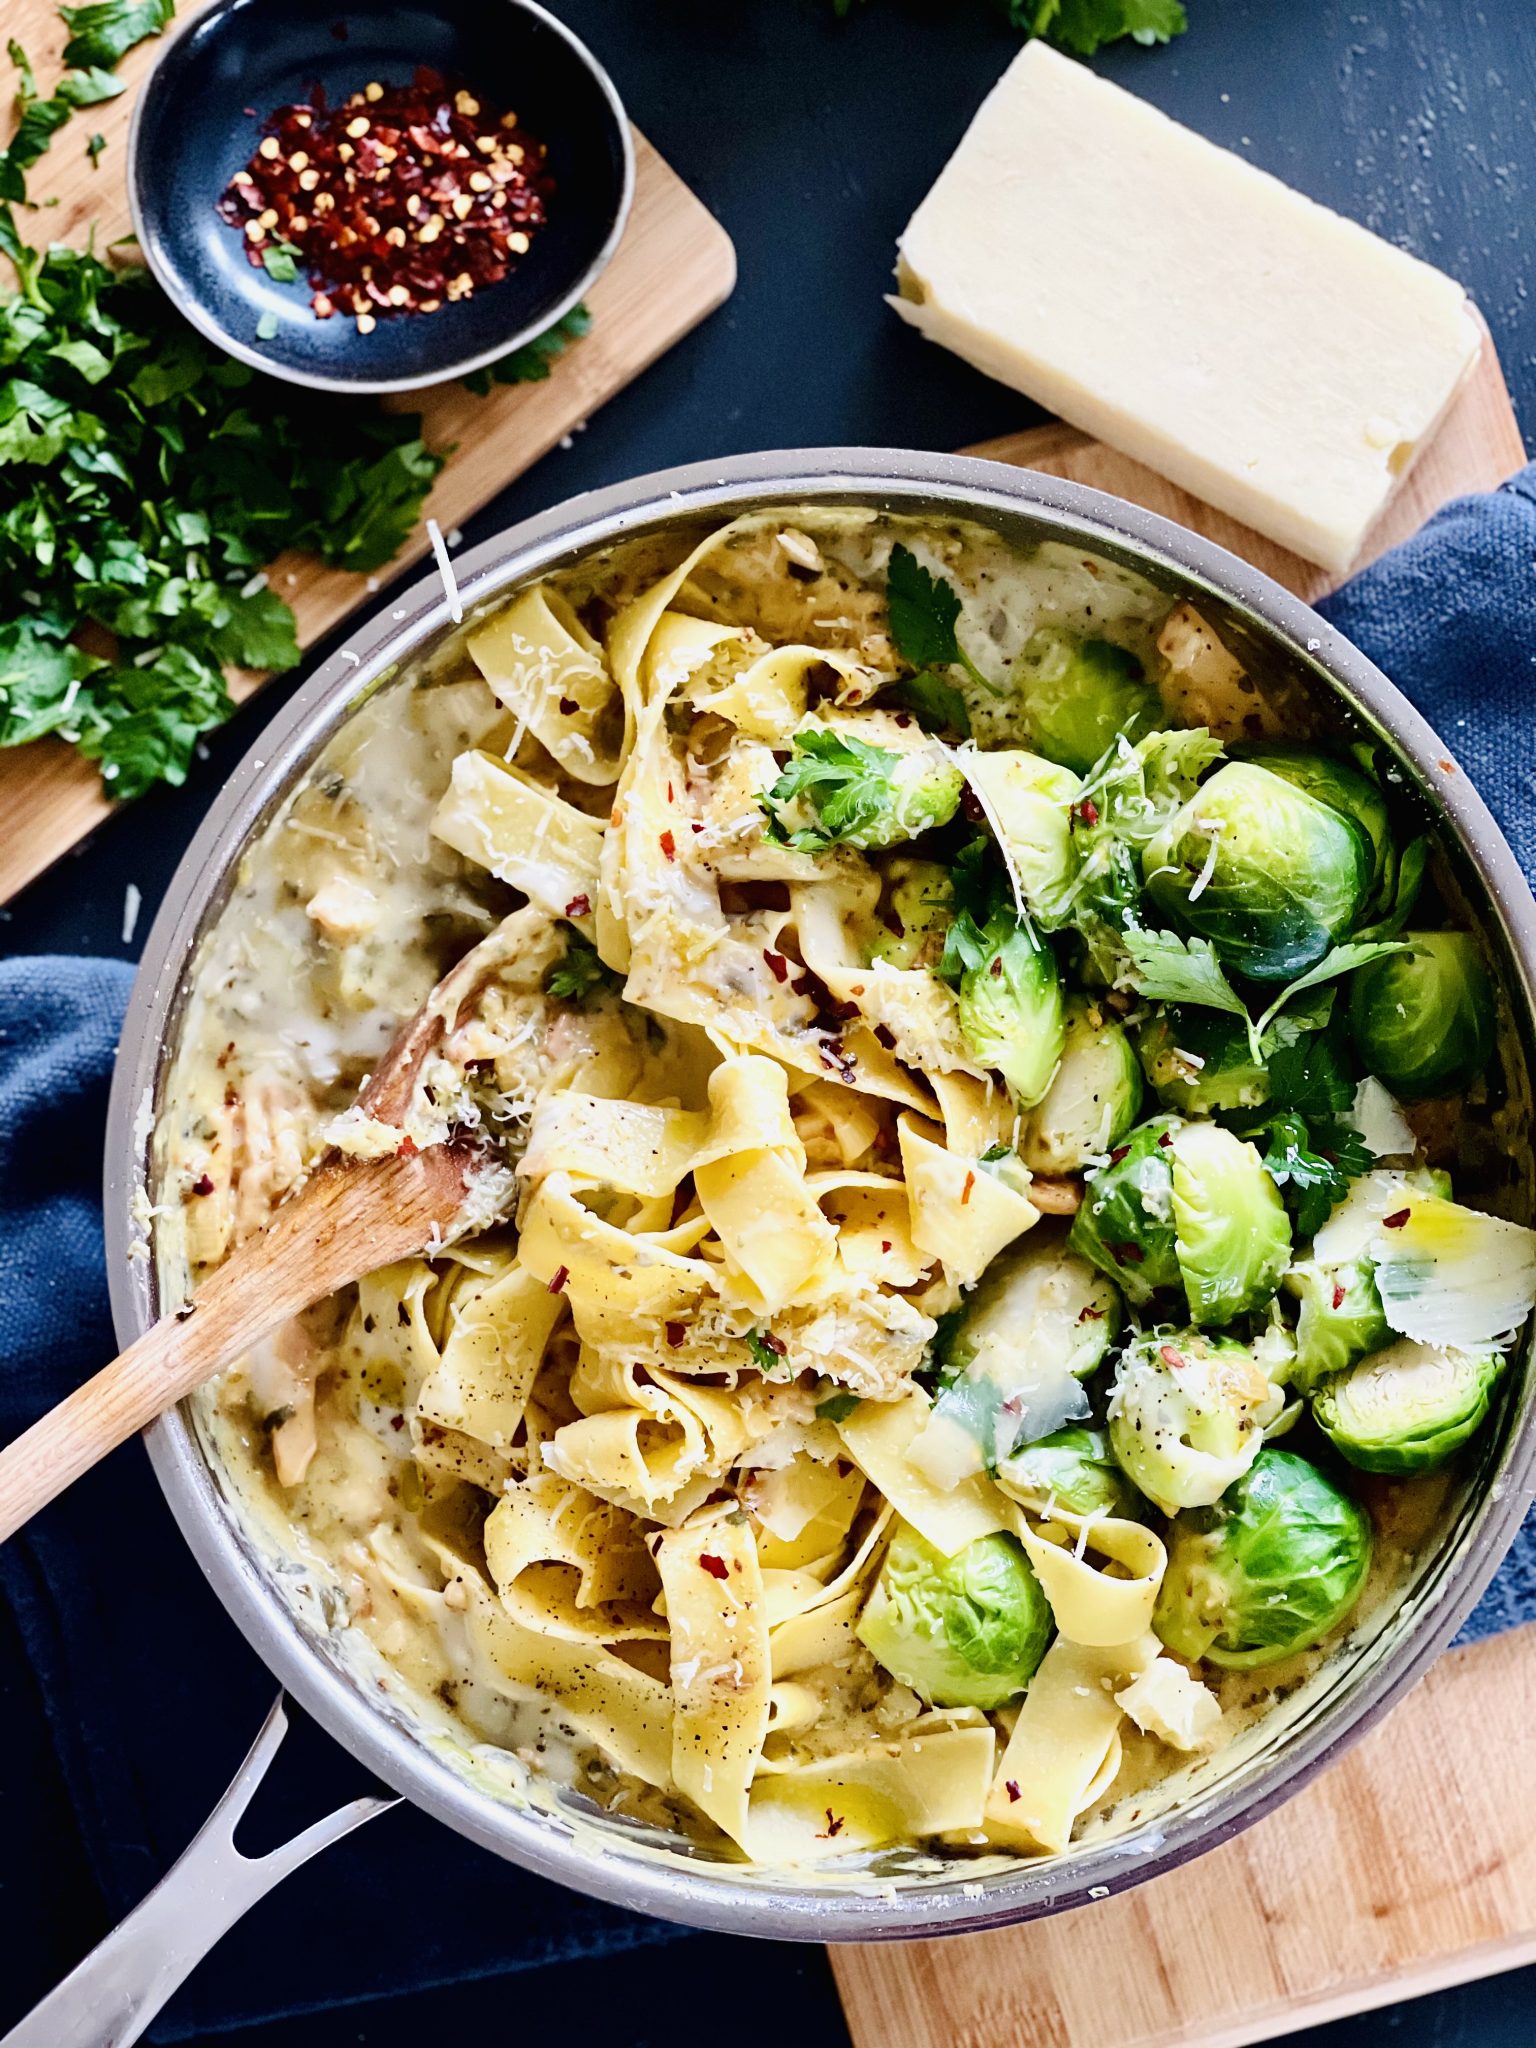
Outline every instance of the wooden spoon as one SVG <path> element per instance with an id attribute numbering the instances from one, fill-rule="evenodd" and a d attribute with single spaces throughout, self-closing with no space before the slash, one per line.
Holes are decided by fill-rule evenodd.
<path id="1" fill-rule="evenodd" d="M 161 1320 L 117 1358 L 0 1451 L 0 1542 L 6 1539 L 96 1462 L 301 1310 L 380 1267 L 422 1252 L 450 1230 L 491 1161 L 485 1146 L 460 1133 L 441 1143 L 361 1161 L 331 1151 L 258 1235 L 247 1240 L 198 1288 L 191 1302 Z M 363 1113 L 395 1125 L 405 1119 L 422 1067 L 466 1006 L 511 954 L 521 936 L 515 917 L 492 933 L 444 977 L 415 1016 L 397 1034 L 358 1100 Z"/>

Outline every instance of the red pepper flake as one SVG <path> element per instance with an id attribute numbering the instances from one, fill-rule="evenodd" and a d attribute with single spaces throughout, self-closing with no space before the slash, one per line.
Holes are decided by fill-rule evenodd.
<path id="1" fill-rule="evenodd" d="M 889 1254 L 892 1249 L 892 1241 L 886 1240 L 881 1240 L 881 1246 L 882 1254 Z"/>
<path id="2" fill-rule="evenodd" d="M 1144 1253 L 1141 1247 L 1131 1241 L 1117 1244 L 1111 1243 L 1108 1248 L 1118 1264 L 1123 1265 L 1128 1263 L 1138 1265 L 1144 1261 Z"/>
<path id="3" fill-rule="evenodd" d="M 190 1192 L 197 1196 L 206 1196 L 212 1194 L 215 1189 L 215 1184 L 211 1176 L 205 1172 L 192 1184 Z"/>
<path id="4" fill-rule="evenodd" d="M 417 1156 L 420 1148 L 408 1134 L 403 1136 L 399 1145 L 396 1150 L 396 1157 L 408 1158 Z"/>
<path id="5" fill-rule="evenodd" d="M 1160 1348 L 1160 1356 L 1169 1367 L 1175 1370 L 1181 1370 L 1186 1368 L 1188 1362 L 1184 1355 L 1172 1344 L 1163 1344 Z"/>
<path id="6" fill-rule="evenodd" d="M 843 1828 L 845 1824 L 844 1817 L 835 1816 L 831 1808 L 825 1809 L 827 1823 L 827 1827 L 823 1836 L 818 1838 L 834 1838 Z"/>
<path id="7" fill-rule="evenodd" d="M 1095 827 L 1100 821 L 1100 813 L 1097 806 L 1092 799 L 1085 798 L 1076 808 L 1077 812 L 1083 823 L 1090 827 Z"/>
<path id="8" fill-rule="evenodd" d="M 1165 1131 L 1159 1137 L 1157 1141 L 1159 1148 L 1167 1149 L 1171 1148 L 1172 1142 L 1171 1134 Z"/>
<path id="9" fill-rule="evenodd" d="M 702 1569 L 718 1581 L 725 1581 L 728 1576 L 728 1567 L 723 1559 L 713 1554 L 705 1553 L 700 1555 L 699 1562 Z"/>
<path id="10" fill-rule="evenodd" d="M 902 712 L 895 715 L 894 722 L 899 729 L 906 729 L 911 726 L 912 720 L 909 714 Z"/>
<path id="11" fill-rule="evenodd" d="M 675 796 L 673 783 L 669 781 L 666 789 L 667 800 L 670 805 L 675 802 Z"/>
<path id="12" fill-rule="evenodd" d="M 556 1295 L 563 1291 L 569 1278 L 569 1268 L 562 1264 L 556 1270 L 547 1285 L 547 1292 Z"/>
<path id="13" fill-rule="evenodd" d="M 1404 1227 L 1411 1218 L 1411 1208 L 1406 1207 L 1383 1218 L 1383 1228 L 1396 1230 Z"/>
<path id="14" fill-rule="evenodd" d="M 686 1335 L 686 1326 L 680 1321 L 668 1321 L 665 1325 L 665 1333 L 667 1344 L 672 1348 L 680 1348 L 684 1342 Z"/>
<path id="15" fill-rule="evenodd" d="M 433 313 L 505 278 L 544 226 L 552 190 L 544 145 L 466 88 L 452 89 L 440 73 L 420 66 L 411 85 L 370 84 L 333 108 L 318 90 L 311 102 L 282 106 L 267 118 L 263 140 L 217 202 L 219 217 L 242 234 L 247 260 L 282 281 L 303 269 L 316 318 L 351 313 L 363 334 L 396 314 Z"/>
<path id="16" fill-rule="evenodd" d="M 1006 1781 L 1005 1788 L 1010 1802 L 1017 1802 L 1021 1796 L 1020 1788 L 1017 1781 L 1011 1780 Z"/>
<path id="17" fill-rule="evenodd" d="M 1079 1324 L 1089 1321 L 1102 1319 L 1104 1312 L 1092 1306 L 1085 1306 L 1080 1312 L 1077 1320 Z"/>
<path id="18" fill-rule="evenodd" d="M 1109 1163 L 1114 1166 L 1126 1157 L 1130 1148 L 1123 1145 L 1112 1150 L 1109 1156 Z"/>
<path id="19" fill-rule="evenodd" d="M 577 918 L 589 915 L 592 907 L 589 896 L 583 892 L 572 898 L 565 907 L 564 915 L 568 918 Z"/>
<path id="20" fill-rule="evenodd" d="M 975 1171 L 968 1171 L 963 1187 L 959 1205 L 965 1206 L 968 1202 L 976 1181 Z"/>
<path id="21" fill-rule="evenodd" d="M 676 845 L 673 833 L 669 829 L 660 835 L 659 844 L 665 859 L 670 863 L 676 860 Z"/>
<path id="22" fill-rule="evenodd" d="M 396 1414 L 391 1419 L 390 1426 L 393 1431 L 398 1432 L 404 1428 L 405 1424 L 405 1417 L 401 1414 Z"/>
<path id="23" fill-rule="evenodd" d="M 782 984 L 788 979 L 789 965 L 786 957 L 766 947 L 763 951 L 763 958 L 778 984 Z"/>
<path id="24" fill-rule="evenodd" d="M 989 971 L 990 975 L 994 978 L 1001 978 L 1004 971 L 1002 954 L 997 954 L 992 960 Z"/>
<path id="25" fill-rule="evenodd" d="M 874 1025 L 873 1034 L 879 1044 L 888 1051 L 895 1049 L 897 1042 L 895 1035 L 884 1023 Z"/>
<path id="26" fill-rule="evenodd" d="M 1332 1293 L 1332 1309 L 1337 1312 L 1343 1305 L 1346 1299 L 1346 1288 L 1341 1284 L 1335 1283 Z"/>
<path id="27" fill-rule="evenodd" d="M 561 715 L 569 717 L 575 714 L 580 708 L 577 700 L 569 697 L 562 697 L 557 705 Z"/>
<path id="28" fill-rule="evenodd" d="M 1454 775 L 1457 771 L 1455 763 L 1449 759 L 1441 758 L 1437 765 L 1446 775 Z"/>
<path id="29" fill-rule="evenodd" d="M 767 1329 L 758 1333 L 763 1344 L 778 1357 L 786 1356 L 787 1346 L 786 1341 Z"/>
<path id="30" fill-rule="evenodd" d="M 961 809 L 964 816 L 971 822 L 980 824 L 986 822 L 986 811 L 968 781 L 961 792 Z"/>

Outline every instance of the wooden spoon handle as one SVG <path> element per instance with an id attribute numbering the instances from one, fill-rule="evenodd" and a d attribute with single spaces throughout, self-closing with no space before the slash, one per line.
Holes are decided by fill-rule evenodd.
<path id="1" fill-rule="evenodd" d="M 200 1288 L 189 1307 L 164 1319 L 0 1452 L 0 1542 L 5 1540 L 91 1466 L 299 1311 L 367 1273 L 420 1251 L 451 1225 L 463 1200 L 469 1160 L 452 1146 L 435 1146 L 420 1154 L 355 1164 L 333 1161 L 319 1168 L 296 1196 L 278 1209 L 266 1230 L 248 1241 Z"/>

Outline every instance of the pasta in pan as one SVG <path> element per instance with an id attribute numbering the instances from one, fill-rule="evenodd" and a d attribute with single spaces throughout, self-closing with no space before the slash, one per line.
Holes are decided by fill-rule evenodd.
<path id="1" fill-rule="evenodd" d="M 1382 1320 L 1351 1351 L 1336 1278 L 1313 1287 L 1303 1218 L 1249 1111 L 1277 1086 L 1276 1049 L 1326 1041 L 1331 997 L 1296 997 L 1285 1032 L 1231 1017 L 1259 973 L 1200 937 L 1199 898 L 1223 890 L 1221 827 L 1177 912 L 1155 894 L 1247 736 L 1306 716 L 1278 685 L 1264 697 L 1208 624 L 1127 571 L 1051 542 L 1025 552 L 973 527 L 810 509 L 627 543 L 483 609 L 410 682 L 357 712 L 258 844 L 204 955 L 159 1122 L 156 1245 L 168 1287 L 194 1286 L 333 1146 L 361 1157 L 474 1132 L 507 1169 L 497 1210 L 301 1318 L 224 1379 L 208 1422 L 223 1455 L 337 1578 L 345 1623 L 478 1736 L 567 1774 L 600 1805 L 682 1829 L 729 1859 L 820 1863 L 917 1843 L 945 1853 L 1061 1854 L 1085 1819 L 1227 1739 L 1395 1582 L 1438 1492 L 1404 1463 L 1396 1522 L 1372 1525 L 1317 1434 L 1341 1443 L 1314 1391 L 1413 1326 Z M 1262 1483 L 1336 1531 L 1306 1612 L 1247 1617 L 1220 1560 Z M 1389 1200 L 1451 1203 L 1394 1103 L 1396 1137 L 1353 1162 L 1360 1226 L 1329 1225 L 1383 1316 L 1413 1288 L 1375 1247 Z M 452 966 L 436 997 L 443 1035 L 406 1113 L 386 1124 L 351 1105 L 387 1038 Z M 1224 1094 L 1215 1082 L 1246 1057 L 1260 1077 Z M 1364 893 L 1331 937 L 1363 923 Z"/>

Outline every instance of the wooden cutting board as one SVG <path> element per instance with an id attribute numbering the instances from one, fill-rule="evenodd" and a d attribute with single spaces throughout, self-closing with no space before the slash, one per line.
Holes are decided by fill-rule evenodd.
<path id="1" fill-rule="evenodd" d="M 950 1941 L 833 1948 L 832 1959 L 855 2048 L 1235 2048 L 1536 1960 L 1536 1627 L 1448 1654 L 1386 1721 L 1298 1797 L 1231 1843 L 1143 1887 L 1024 1926 Z M 968 450 L 1111 490 L 1202 532 L 1310 599 L 1330 587 L 1327 575 L 1074 429 L 1054 425 Z M 1495 486 L 1525 463 L 1525 453 L 1492 345 L 1373 539 L 1370 557 L 1406 537 L 1451 496 Z"/>
<path id="2" fill-rule="evenodd" d="M 390 402 L 422 413 L 425 439 L 435 448 L 458 444 L 424 508 L 447 535 L 570 433 L 727 298 L 736 280 L 735 252 L 726 231 L 638 132 L 637 181 L 632 216 L 618 252 L 586 298 L 593 317 L 592 331 L 560 359 L 547 381 L 497 389 L 480 399 L 455 382 Z M 125 176 L 129 119 L 136 90 L 164 45 L 154 38 L 131 52 L 118 69 L 129 89 L 111 102 L 79 111 L 29 176 L 30 197 L 58 206 L 20 216 L 28 239 L 83 243 L 93 227 L 98 251 L 129 231 Z M 6 900 L 111 813 L 97 771 L 61 742 L 46 740 L 0 753 L 0 903 Z M 270 581 L 296 612 L 300 647 L 307 647 L 428 551 L 424 526 L 406 549 L 372 579 L 325 568 L 312 557 L 288 556 L 273 565 Z M 24 45 L 46 93 L 58 76 L 64 34 L 53 0 L 0 0 L 4 31 Z M 107 137 L 99 168 L 93 169 L 84 148 L 93 132 Z M 264 678 L 241 673 L 230 680 L 238 699 L 259 687 Z M 199 10 L 182 0 L 183 24 Z M 10 80 L 3 79 L 0 109 L 9 101 Z M 0 281 L 9 286 L 9 266 L 0 258 Z"/>

